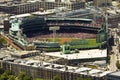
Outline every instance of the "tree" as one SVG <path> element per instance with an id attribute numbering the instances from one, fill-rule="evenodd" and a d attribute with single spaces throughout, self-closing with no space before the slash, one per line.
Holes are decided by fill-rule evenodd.
<path id="1" fill-rule="evenodd" d="M 2 68 L 0 68 L 0 74 L 3 74 L 4 72 Z"/>
<path id="2" fill-rule="evenodd" d="M 86 78 L 83 80 L 93 80 L 90 78 Z"/>
<path id="3" fill-rule="evenodd" d="M 29 76 L 25 75 L 23 79 L 24 80 L 31 80 L 31 78 Z"/>
<path id="4" fill-rule="evenodd" d="M 43 80 L 45 79 L 37 78 L 35 79 L 33 80 Z"/>
<path id="5" fill-rule="evenodd" d="M 120 10 L 120 4 L 119 4 L 117 6 Z"/>
<path id="6" fill-rule="evenodd" d="M 17 80 L 32 80 L 29 76 L 24 73 L 26 72 L 21 72 L 19 73 L 17 78 L 19 79 Z"/>
<path id="7" fill-rule="evenodd" d="M 21 72 L 19 73 L 17 78 L 19 79 L 17 80 L 23 80 L 25 75 L 25 72 Z"/>
<path id="8" fill-rule="evenodd" d="M 59 76 L 57 75 L 55 76 L 54 76 L 53 80 L 61 80 Z"/>
<path id="9" fill-rule="evenodd" d="M 83 78 L 81 77 L 76 80 L 93 80 L 90 78 Z"/>
<path id="10" fill-rule="evenodd" d="M 83 78 L 79 77 L 81 78 L 76 79 L 79 80 L 83 80 Z"/>
<path id="11" fill-rule="evenodd" d="M 118 60 L 116 63 L 116 66 L 119 70 L 120 68 L 120 64 Z"/>
<path id="12" fill-rule="evenodd" d="M 2 38 L 0 38 L 0 44 L 2 45 L 6 43 L 6 41 Z"/>
<path id="13" fill-rule="evenodd" d="M 0 80 L 8 80 L 8 75 L 5 71 L 0 77 Z"/>
<path id="14" fill-rule="evenodd" d="M 11 75 L 13 74 L 8 70 L 5 70 L 4 74 Z"/>
<path id="15" fill-rule="evenodd" d="M 8 80 L 15 80 L 16 76 L 12 75 L 9 75 L 8 78 Z"/>
<path id="16" fill-rule="evenodd" d="M 1 69 L 0 70 L 0 75 L 1 73 L 0 80 L 14 80 L 13 76 L 11 72 L 7 70 L 5 71 Z"/>

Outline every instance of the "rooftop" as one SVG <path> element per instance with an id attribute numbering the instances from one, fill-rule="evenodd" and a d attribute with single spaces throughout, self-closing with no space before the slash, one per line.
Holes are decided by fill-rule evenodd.
<path id="1" fill-rule="evenodd" d="M 19 18 L 31 16 L 31 14 L 30 13 L 26 13 L 26 14 L 15 15 L 10 17 L 11 19 L 14 18 L 12 19 L 16 18 Z"/>
<path id="2" fill-rule="evenodd" d="M 63 58 L 70 60 L 75 59 L 86 59 L 99 58 L 107 57 L 107 50 L 106 49 L 102 50 L 98 49 L 94 49 L 90 50 L 79 50 L 79 53 L 71 54 L 62 54 L 62 52 L 54 52 L 44 53 L 45 55 L 58 57 Z"/>
<path id="3" fill-rule="evenodd" d="M 4 26 L 2 25 L 0 25 L 0 29 L 1 27 L 3 30 Z"/>
<path id="4" fill-rule="evenodd" d="M 1 55 L 0 60 L 3 61 L 13 64 L 28 66 L 39 68 L 43 68 L 51 70 L 59 71 L 64 72 L 68 72 L 80 74 L 87 75 L 91 76 L 102 77 L 108 74 L 109 73 L 116 75 L 120 74 L 120 72 L 116 73 L 111 73 L 111 71 L 105 71 L 98 69 L 94 69 L 86 67 L 76 67 L 64 65 L 56 64 L 52 62 L 45 62 L 41 59 L 35 60 L 30 59 L 32 58 L 26 59 L 20 59 L 11 57 L 10 54 L 17 53 L 17 51 L 11 50 L 13 51 L 7 50 L 2 50 L 0 51 Z M 100 55 L 99 51 L 100 52 L 104 52 L 105 51 L 106 53 L 106 50 L 100 51 L 102 50 L 95 50 L 97 49 L 93 50 L 93 51 L 91 50 L 87 51 L 86 53 L 90 52 L 92 53 L 94 51 L 97 51 L 95 52 L 92 54 L 96 54 L 99 55 L 97 56 L 101 56 L 96 53 L 98 52 Z M 18 54 L 22 53 L 25 54 L 28 53 L 26 52 L 28 51 L 23 51 Z M 85 51 L 81 52 L 83 51 L 80 51 L 81 55 L 84 54 L 86 54 L 84 53 L 83 52 Z M 71 55 L 70 57 L 74 55 L 70 54 L 68 54 L 68 56 Z M 52 53 L 47 53 L 50 54 Z M 55 52 L 54 55 L 56 54 Z M 4 52 L 4 56 L 3 54 Z M 7 56 L 8 55 L 10 56 Z"/>
<path id="5" fill-rule="evenodd" d="M 86 67 L 76 67 L 64 65 L 55 64 L 53 63 L 49 63 L 37 60 L 29 60 L 31 59 L 27 60 L 21 59 L 17 59 L 10 57 L 12 58 L 9 57 L 7 58 L 3 58 L 2 62 L 3 61 L 5 61 L 9 63 L 21 65 L 34 67 L 39 68 L 43 68 L 53 70 L 61 71 L 62 72 L 66 72 L 64 71 L 68 72 L 80 74 L 87 75 L 91 76 L 102 77 L 106 75 L 112 71 L 105 71 L 97 69 L 94 69 Z M 118 74 L 120 73 L 115 73 Z"/>
<path id="6" fill-rule="evenodd" d="M 18 1 L 14 0 L 16 1 L 11 0 L 10 1 L 2 2 L 0 2 L 0 6 L 5 6 L 9 7 L 13 6 L 22 5 L 34 3 L 43 2 L 42 0 L 32 0 L 22 1 Z M 75 1 L 71 0 L 73 1 L 69 0 L 61 0 L 61 3 L 65 3 L 67 4 L 71 3 L 69 4 L 81 2 L 85 2 L 85 0 L 73 0 Z M 55 0 L 45 0 L 45 2 L 50 2 L 55 3 L 57 1 Z"/>
<path id="7" fill-rule="evenodd" d="M 38 53 L 40 51 L 34 50 L 32 51 L 12 51 L 14 52 L 10 54 L 21 56 L 22 55 L 33 53 Z"/>
<path id="8" fill-rule="evenodd" d="M 120 71 L 116 71 L 116 72 L 109 73 L 108 75 L 109 75 L 112 76 L 110 75 L 115 76 L 119 76 L 120 78 Z"/>
<path id="9" fill-rule="evenodd" d="M 30 14 L 37 15 L 47 15 L 55 13 L 53 10 L 49 11 L 51 10 L 47 11 L 41 12 L 40 11 L 34 12 Z"/>

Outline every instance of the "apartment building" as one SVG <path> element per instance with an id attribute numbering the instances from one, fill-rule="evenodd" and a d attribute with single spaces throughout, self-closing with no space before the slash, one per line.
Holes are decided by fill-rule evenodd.
<path id="1" fill-rule="evenodd" d="M 24 2 L 26 3 L 23 2 L 19 3 L 21 2 L 15 3 L 17 2 L 13 3 L 15 2 L 11 3 L 7 3 L 3 4 L 0 5 L 0 11 L 3 12 L 9 13 L 12 14 L 19 14 L 28 13 L 32 12 L 39 11 L 40 8 L 43 8 L 45 10 L 49 9 L 53 9 L 57 7 L 65 7 L 70 10 L 74 10 L 82 8 L 85 8 L 85 1 L 81 0 L 82 1 L 68 1 L 70 2 L 62 1 L 58 1 L 60 0 L 56 1 L 52 0 L 53 1 L 49 0 L 50 1 L 45 0 L 47 1 L 34 1 Z"/>

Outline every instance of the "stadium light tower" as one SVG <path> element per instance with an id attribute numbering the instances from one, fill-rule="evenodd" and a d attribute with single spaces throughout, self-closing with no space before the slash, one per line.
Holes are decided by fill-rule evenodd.
<path id="1" fill-rule="evenodd" d="M 53 31 L 53 42 L 55 42 L 55 40 L 56 30 L 59 30 L 61 28 L 58 26 L 54 26 L 56 27 L 50 27 L 49 30 Z"/>
<path id="2" fill-rule="evenodd" d="M 46 10 L 46 1 L 44 0 L 42 0 L 43 4 L 43 8 L 45 12 Z"/>
<path id="3" fill-rule="evenodd" d="M 103 16 L 102 21 L 103 24 L 104 22 L 105 26 L 105 30 L 108 34 L 108 20 L 107 7 L 107 2 L 109 1 L 105 0 L 105 4 L 103 8 L 104 8 L 102 16 Z"/>
<path id="4" fill-rule="evenodd" d="M 105 9 L 104 13 L 105 21 L 105 30 L 107 34 L 107 56 L 106 63 L 109 64 L 109 57 L 110 53 L 109 55 L 110 49 L 110 48 L 108 36 L 108 19 L 107 8 L 108 4 L 107 6 L 108 2 L 108 0 L 105 0 Z"/>
<path id="5" fill-rule="evenodd" d="M 105 20 L 106 28 L 106 32 L 108 32 L 108 19 L 107 8 L 108 0 L 105 0 L 105 4 L 106 2 L 105 7 Z"/>

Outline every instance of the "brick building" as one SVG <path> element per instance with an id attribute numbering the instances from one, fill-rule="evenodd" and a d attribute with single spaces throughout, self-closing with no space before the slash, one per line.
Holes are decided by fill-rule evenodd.
<path id="1" fill-rule="evenodd" d="M 15 2 L 10 3 L 0 4 L 0 11 L 3 12 L 9 13 L 12 14 L 20 14 L 33 12 L 37 11 L 41 8 L 46 9 L 44 10 L 50 9 L 54 9 L 56 7 L 66 7 L 67 9 L 74 10 L 82 8 L 85 8 L 85 1 L 79 1 L 65 2 L 61 2 L 57 1 L 59 2 L 51 1 L 45 1 L 47 2 L 41 1 L 35 1 L 33 2 L 25 2 L 21 3 L 23 2 L 19 2 L 15 3 L 17 2 L 13 3 Z"/>

